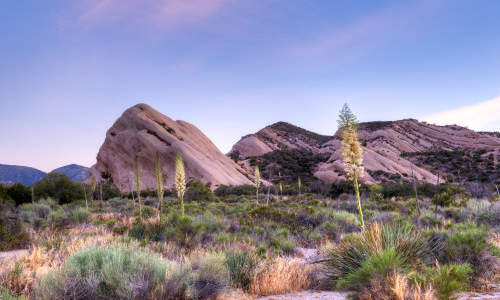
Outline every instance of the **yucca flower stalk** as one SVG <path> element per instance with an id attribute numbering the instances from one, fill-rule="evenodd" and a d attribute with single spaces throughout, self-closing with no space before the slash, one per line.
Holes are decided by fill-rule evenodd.
<path id="1" fill-rule="evenodd" d="M 103 184 L 102 180 L 99 184 L 99 188 L 100 202 L 101 208 L 103 204 Z"/>
<path id="2" fill-rule="evenodd" d="M 362 177 L 364 169 L 363 166 L 363 150 L 359 141 L 358 126 L 357 119 L 350 109 L 347 104 L 344 104 L 339 116 L 338 124 L 342 141 L 341 146 L 341 150 L 344 163 L 344 168 L 349 179 L 353 180 L 358 206 L 360 224 L 363 231 L 364 229 L 364 220 L 359 191 L 358 177 Z"/>
<path id="3" fill-rule="evenodd" d="M 180 201 L 181 209 L 181 214 L 183 217 L 185 212 L 184 209 L 184 202 L 183 200 L 186 189 L 185 171 L 183 159 L 182 154 L 178 151 L 176 158 L 176 164 L 175 185 L 178 197 Z"/>
<path id="4" fill-rule="evenodd" d="M 141 221 L 142 219 L 142 203 L 141 198 L 140 179 L 139 160 L 138 156 L 136 156 L 135 159 L 135 174 L 136 186 L 136 190 L 139 206 L 139 217 Z"/>
<path id="5" fill-rule="evenodd" d="M 95 179 L 92 175 L 91 186 L 91 203 L 93 203 L 94 197 L 94 195 L 96 191 L 97 184 Z"/>
<path id="6" fill-rule="evenodd" d="M 280 196 L 280 200 L 282 200 L 283 194 L 283 186 L 281 180 L 281 174 L 282 173 L 278 172 L 279 180 L 279 188 Z"/>
<path id="7" fill-rule="evenodd" d="M 161 165 L 160 154 L 159 152 L 156 152 L 155 163 L 155 170 L 157 189 L 157 195 L 159 202 L 159 210 L 158 215 L 160 223 L 162 222 L 163 201 L 164 193 L 163 177 L 163 173 Z"/>
<path id="8" fill-rule="evenodd" d="M 256 201 L 258 205 L 259 203 L 259 195 L 260 179 L 260 173 L 259 168 L 256 164 L 254 171 L 254 177 L 256 189 Z"/>
<path id="9" fill-rule="evenodd" d="M 301 189 L 302 185 L 301 178 L 299 175 L 298 179 L 298 183 L 297 181 L 298 187 L 298 196 L 300 200 L 301 197 Z"/>
<path id="10" fill-rule="evenodd" d="M 86 190 L 85 184 L 82 182 L 81 184 L 84 194 L 86 206 L 86 211 L 88 214 L 88 200 Z"/>

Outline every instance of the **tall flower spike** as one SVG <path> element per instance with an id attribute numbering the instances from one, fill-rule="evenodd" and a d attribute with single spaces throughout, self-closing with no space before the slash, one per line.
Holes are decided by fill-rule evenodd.
<path id="1" fill-rule="evenodd" d="M 163 173 L 161 165 L 160 154 L 159 152 L 156 152 L 155 163 L 155 171 L 157 187 L 157 194 L 159 201 L 159 218 L 161 224 L 162 218 L 163 198 L 164 194 L 163 177 Z"/>
<path id="2" fill-rule="evenodd" d="M 353 180 L 357 199 L 360 222 L 363 231 L 364 229 L 364 220 L 359 191 L 358 177 L 362 177 L 364 169 L 363 166 L 363 150 L 360 142 L 359 141 L 359 136 L 357 131 L 358 127 L 357 119 L 348 106 L 344 104 L 339 116 L 338 124 L 342 140 L 341 147 L 341 151 L 344 163 L 344 168 L 349 179 Z"/>
<path id="3" fill-rule="evenodd" d="M 176 158 L 176 163 L 175 168 L 176 166 L 175 183 L 176 191 L 181 204 L 181 214 L 184 215 L 184 203 L 183 199 L 186 188 L 185 171 L 183 159 L 182 155 L 178 151 Z"/>
<path id="4" fill-rule="evenodd" d="M 254 172 L 255 181 L 256 191 L 256 197 L 257 205 L 259 202 L 259 196 L 260 178 L 260 173 L 259 168 L 256 164 Z"/>

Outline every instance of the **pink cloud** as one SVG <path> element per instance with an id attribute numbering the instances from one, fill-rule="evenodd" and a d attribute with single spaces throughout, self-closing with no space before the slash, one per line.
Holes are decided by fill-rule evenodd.
<path id="1" fill-rule="evenodd" d="M 227 4 L 233 0 L 86 0 L 83 4 L 77 18 L 78 23 L 85 25 L 96 25 L 106 23 L 113 23 L 119 21 L 124 21 L 163 28 L 167 28 L 198 21 L 208 18 L 216 14 Z"/>

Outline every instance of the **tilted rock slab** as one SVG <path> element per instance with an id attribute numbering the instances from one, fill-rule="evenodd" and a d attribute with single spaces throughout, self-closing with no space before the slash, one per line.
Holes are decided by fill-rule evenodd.
<path id="1" fill-rule="evenodd" d="M 164 185 L 169 188 L 174 187 L 175 161 L 177 151 L 183 155 L 186 173 L 186 181 L 199 180 L 205 184 L 210 183 L 212 188 L 222 184 L 231 185 L 252 184 L 247 173 L 218 149 L 198 128 L 191 124 L 183 121 L 175 121 L 157 111 L 145 104 L 138 104 L 126 110 L 123 114 L 106 133 L 106 138 L 97 155 L 97 162 L 90 170 L 91 175 L 98 181 L 105 179 L 111 180 L 118 189 L 123 192 L 128 192 L 135 189 L 135 157 L 138 156 L 141 176 L 141 189 L 156 189 L 156 181 L 154 164 L 156 152 L 160 153 L 164 181 Z"/>

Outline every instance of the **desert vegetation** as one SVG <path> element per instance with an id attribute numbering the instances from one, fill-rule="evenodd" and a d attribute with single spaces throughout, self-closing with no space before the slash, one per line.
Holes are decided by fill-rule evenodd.
<path id="1" fill-rule="evenodd" d="M 160 200 L 154 192 L 142 191 L 142 206 L 129 195 L 89 202 L 88 213 L 83 199 L 67 203 L 51 198 L 39 199 L 18 205 L 3 193 L 0 232 L 2 250 L 29 248 L 24 256 L 4 262 L 1 269 L 0 280 L 5 296 L 43 299 L 144 299 L 206 299 L 261 296 L 311 289 L 328 289 L 347 290 L 364 299 L 435 299 L 449 299 L 461 290 L 488 290 L 498 277 L 500 204 L 494 196 L 488 199 L 473 199 L 460 188 L 445 184 L 435 188 L 432 198 L 421 192 L 421 215 L 417 214 L 416 202 L 410 186 L 405 189 L 389 185 L 361 185 L 359 190 L 366 229 L 361 231 L 358 202 L 351 189 L 334 197 L 306 192 L 299 197 L 298 192 L 270 194 L 269 205 L 256 205 L 255 187 L 221 187 L 212 192 L 209 187 L 197 182 L 187 184 L 183 215 L 182 202 L 175 191 L 166 191 L 161 222 L 158 217 Z M 303 256 L 309 249 L 319 249 L 313 257 Z M 293 189 L 285 185 L 285 191 Z"/>
<path id="2" fill-rule="evenodd" d="M 464 186 L 447 183 L 426 184 L 408 180 L 384 181 L 380 184 L 366 184 L 358 180 L 363 170 L 363 157 L 354 116 L 346 106 L 342 111 L 339 123 L 343 157 L 349 180 L 325 184 L 302 172 L 294 173 L 288 167 L 260 168 L 262 160 L 254 163 L 253 185 L 211 187 L 198 181 L 188 181 L 181 153 L 177 154 L 174 174 L 163 173 L 161 155 L 156 154 L 154 170 L 143 169 L 136 158 L 134 163 L 135 181 L 128 193 L 121 193 L 108 181 L 97 182 L 92 178 L 89 184 L 74 183 L 62 174 L 49 175 L 29 188 L 19 184 L 0 188 L 0 271 L 1 299 L 247 299 L 307 290 L 347 291 L 353 299 L 455 299 L 462 292 L 487 292 L 493 290 L 500 279 L 500 199 L 493 185 L 480 198 L 474 197 Z M 141 190 L 141 179 L 147 171 L 155 174 L 156 190 Z M 175 177 L 173 190 L 164 186 L 167 176 Z M 4 251 L 27 249 L 20 254 Z M 268 179 L 269 171 L 278 176 Z M 265 196 L 265 205 L 258 205 Z"/>

